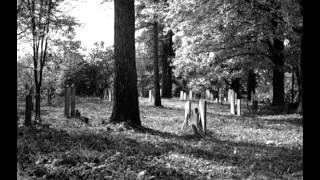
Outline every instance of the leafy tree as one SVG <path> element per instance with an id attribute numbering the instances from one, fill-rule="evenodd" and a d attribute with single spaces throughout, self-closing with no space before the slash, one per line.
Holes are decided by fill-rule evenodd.
<path id="1" fill-rule="evenodd" d="M 25 38 L 31 38 L 33 53 L 33 64 L 34 76 L 36 95 L 35 119 L 37 122 L 41 122 L 40 115 L 40 97 L 43 74 L 43 70 L 49 55 L 48 51 L 50 46 L 49 44 L 55 30 L 55 33 L 60 30 L 64 30 L 63 27 L 67 27 L 67 31 L 71 31 L 76 24 L 73 18 L 64 15 L 59 9 L 59 5 L 63 0 L 55 0 L 57 1 L 50 0 L 46 1 L 38 0 L 18 1 L 17 15 L 18 31 L 20 26 L 25 28 L 26 29 L 21 31 L 26 33 Z"/>
<path id="2" fill-rule="evenodd" d="M 114 49 L 115 67 L 114 90 L 114 99 L 113 108 L 110 120 L 112 122 L 125 122 L 133 126 L 140 126 L 141 124 L 139 112 L 138 98 L 137 83 L 137 77 L 135 59 L 135 21 L 134 4 L 134 0 L 115 0 L 114 3 L 115 14 L 114 29 Z"/>

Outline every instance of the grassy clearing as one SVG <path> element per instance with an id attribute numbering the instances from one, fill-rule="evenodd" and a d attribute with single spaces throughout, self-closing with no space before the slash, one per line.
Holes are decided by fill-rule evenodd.
<path id="1" fill-rule="evenodd" d="M 42 110 L 42 115 L 45 126 L 28 129 L 19 124 L 17 137 L 18 175 L 21 179 L 27 178 L 32 179 L 134 179 L 142 177 L 146 179 L 303 179 L 303 159 L 302 152 L 303 136 L 302 117 L 296 114 L 286 115 L 258 115 L 250 114 L 239 117 L 230 115 L 228 105 L 209 104 L 207 119 L 208 135 L 201 139 L 194 136 L 191 128 L 184 131 L 179 130 L 183 122 L 184 110 L 184 103 L 175 99 L 162 99 L 163 108 L 155 108 L 149 103 L 147 98 L 139 98 L 141 123 L 147 129 L 141 130 L 128 129 L 122 124 L 115 125 L 111 124 L 102 125 L 102 120 L 107 120 L 111 113 L 112 103 L 93 98 L 87 99 L 77 98 L 77 108 L 81 110 L 82 114 L 90 119 L 91 124 L 87 125 L 75 119 L 64 119 L 63 114 L 63 104 L 61 99 L 56 100 L 56 106 L 51 107 L 43 105 Z M 23 104 L 21 104 L 18 111 L 23 112 Z M 195 107 L 197 103 L 193 102 L 191 106 Z"/>

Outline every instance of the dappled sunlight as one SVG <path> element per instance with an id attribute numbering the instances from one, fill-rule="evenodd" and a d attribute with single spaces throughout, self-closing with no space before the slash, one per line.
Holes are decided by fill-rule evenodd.
<path id="1" fill-rule="evenodd" d="M 86 178 L 97 178 L 99 173 L 104 176 L 123 177 L 136 177 L 140 171 L 146 170 L 146 176 L 163 178 L 172 176 L 184 179 L 192 179 L 196 177 L 228 179 L 246 178 L 250 177 L 259 178 L 270 178 L 291 177 L 295 172 L 295 176 L 301 176 L 303 134 L 299 127 L 284 123 L 282 128 L 278 129 L 264 121 L 256 118 L 243 116 L 239 117 L 230 115 L 224 105 L 214 104 L 208 104 L 209 109 L 218 111 L 222 114 L 208 113 L 207 135 L 203 138 L 195 137 L 191 128 L 184 130 L 180 129 L 183 122 L 184 114 L 183 106 L 185 102 L 174 100 L 163 100 L 163 108 L 155 108 L 146 100 L 140 101 L 140 113 L 143 129 L 129 129 L 123 124 L 101 124 L 102 119 L 108 119 L 111 113 L 111 102 L 91 98 L 82 100 L 75 107 L 90 119 L 88 125 L 76 119 L 66 119 L 63 115 L 63 106 L 45 106 L 41 109 L 49 113 L 43 114 L 43 119 L 47 127 L 32 129 L 25 128 L 20 125 L 18 131 L 18 155 L 21 165 L 20 170 L 32 169 L 35 163 L 41 165 L 43 175 L 55 177 L 64 177 L 73 170 L 74 177 L 80 177 L 81 172 L 87 169 Z M 296 117 L 291 115 L 282 115 L 282 118 L 290 119 Z M 27 155 L 30 160 L 27 168 L 24 159 Z M 58 175 L 60 171 L 65 171 L 64 175 Z M 273 116 L 268 116 L 269 120 Z M 37 152 L 34 156 L 32 152 Z"/>

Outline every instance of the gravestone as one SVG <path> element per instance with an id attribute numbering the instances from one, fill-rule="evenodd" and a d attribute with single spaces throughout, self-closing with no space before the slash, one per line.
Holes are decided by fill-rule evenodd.
<path id="1" fill-rule="evenodd" d="M 192 94 L 192 90 L 190 90 L 189 93 L 189 99 L 192 100 L 193 95 Z"/>
<path id="2" fill-rule="evenodd" d="M 207 89 L 205 93 L 205 99 L 209 99 L 210 97 L 210 90 Z"/>
<path id="3" fill-rule="evenodd" d="M 235 99 L 234 92 L 231 88 L 230 90 L 230 95 L 229 99 L 230 105 L 230 112 L 231 114 L 235 114 L 235 102 L 234 104 Z"/>
<path id="4" fill-rule="evenodd" d="M 237 99 L 237 115 L 240 116 L 241 114 L 241 99 Z"/>
<path id="5" fill-rule="evenodd" d="M 191 109 L 191 101 L 187 101 L 185 105 L 185 109 L 184 107 L 185 111 L 184 121 L 181 128 L 182 129 L 183 129 L 189 126 L 189 122 L 191 119 L 192 112 Z"/>
<path id="6" fill-rule="evenodd" d="M 180 100 L 183 100 L 183 91 L 180 91 Z"/>
<path id="7" fill-rule="evenodd" d="M 160 97 L 162 97 L 162 89 L 160 89 Z"/>
<path id="8" fill-rule="evenodd" d="M 200 98 L 199 103 L 199 110 L 200 118 L 202 126 L 202 130 L 205 135 L 206 133 L 206 118 L 207 104 L 205 100 L 201 100 Z"/>
<path id="9" fill-rule="evenodd" d="M 186 92 L 183 92 L 183 100 L 187 100 L 187 97 Z"/>
<path id="10" fill-rule="evenodd" d="M 151 104 L 153 100 L 152 91 L 153 90 L 149 90 L 149 101 Z"/>
<path id="11" fill-rule="evenodd" d="M 108 89 L 108 101 L 112 101 L 112 93 L 111 89 Z"/>

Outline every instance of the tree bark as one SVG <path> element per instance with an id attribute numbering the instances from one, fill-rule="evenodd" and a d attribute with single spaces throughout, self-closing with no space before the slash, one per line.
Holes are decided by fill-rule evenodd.
<path id="1" fill-rule="evenodd" d="M 304 36 L 302 33 L 301 42 L 301 56 L 299 64 L 299 78 L 296 79 L 298 79 L 299 95 L 299 105 L 297 109 L 297 113 L 302 114 L 303 114 L 303 64 L 304 48 Z"/>
<path id="2" fill-rule="evenodd" d="M 162 91 L 162 97 L 168 98 L 172 98 L 172 68 L 168 59 L 168 58 L 173 56 L 172 43 L 172 38 L 173 34 L 171 30 L 170 29 L 165 37 L 165 40 L 163 41 L 162 58 Z"/>
<path id="3" fill-rule="evenodd" d="M 274 38 L 273 43 L 273 51 L 272 49 L 273 55 L 272 62 L 274 63 L 273 72 L 273 100 L 272 104 L 275 106 L 280 106 L 284 105 L 284 70 L 283 72 L 284 64 L 284 59 L 283 50 L 284 48 L 283 41 L 280 40 L 276 38 Z"/>
<path id="4" fill-rule="evenodd" d="M 35 103 L 35 122 L 39 123 L 41 122 L 40 109 L 41 96 L 40 95 L 40 86 L 37 82 L 36 84 L 36 88 Z"/>
<path id="5" fill-rule="evenodd" d="M 115 18 L 114 21 L 114 48 L 115 68 L 114 91 L 114 95 L 113 108 L 112 113 L 110 118 L 110 122 L 125 122 L 132 126 L 140 126 L 141 124 L 139 112 L 138 94 L 137 87 L 137 76 L 135 58 L 135 21 L 134 4 L 134 0 L 115 0 L 114 3 Z"/>
<path id="6" fill-rule="evenodd" d="M 154 65 L 154 93 L 155 91 L 154 98 L 154 106 L 158 107 L 161 106 L 160 88 L 159 81 L 159 69 L 158 52 L 158 23 L 156 20 L 153 25 L 154 30 L 153 37 L 153 47 Z"/>
<path id="7" fill-rule="evenodd" d="M 247 89 L 247 100 L 248 102 L 251 101 L 251 92 L 255 93 L 256 83 L 256 77 L 254 72 L 255 71 L 251 69 L 248 74 Z"/>

